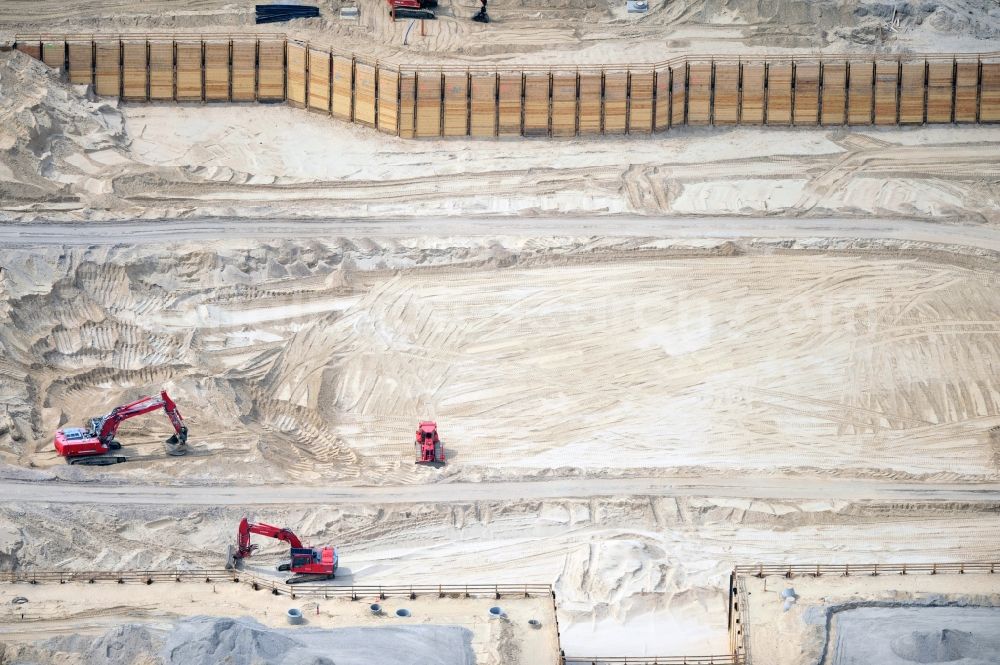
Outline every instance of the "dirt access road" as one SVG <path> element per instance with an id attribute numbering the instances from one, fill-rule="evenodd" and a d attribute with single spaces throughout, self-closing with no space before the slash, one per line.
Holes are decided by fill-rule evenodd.
<path id="1" fill-rule="evenodd" d="M 752 499 L 839 500 L 1000 502 L 1000 483 L 948 484 L 870 480 L 769 479 L 744 476 L 739 478 L 709 478 L 687 481 L 652 478 L 609 479 L 591 478 L 491 483 L 443 483 L 400 487 L 340 486 L 235 486 L 227 487 L 70 484 L 64 482 L 0 481 L 0 493 L 10 502 L 130 504 L 215 505 L 272 505 L 337 503 L 370 504 L 562 499 L 618 496 L 641 497 L 731 497 Z"/>
<path id="2" fill-rule="evenodd" d="M 370 237 L 443 236 L 458 234 L 467 236 L 542 235 L 654 236 L 684 238 L 761 238 L 784 239 L 821 238 L 887 239 L 969 246 L 1000 251 L 1000 229 L 982 225 L 941 224 L 905 219 L 871 219 L 863 221 L 833 218 L 802 219 L 739 217 L 646 218 L 630 216 L 612 217 L 548 217 L 532 218 L 480 217 L 474 218 L 456 217 L 413 220 L 278 220 L 250 223 L 236 219 L 194 219 L 72 224 L 39 222 L 0 225 L 0 245 L 56 245 L 159 244 L 180 241 L 209 240 L 226 238 L 271 239 L 364 235 Z"/>

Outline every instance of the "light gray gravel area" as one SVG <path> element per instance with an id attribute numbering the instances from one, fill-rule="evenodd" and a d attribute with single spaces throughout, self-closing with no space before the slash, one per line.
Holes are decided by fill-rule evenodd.
<path id="1" fill-rule="evenodd" d="M 862 607 L 838 612 L 832 622 L 830 655 L 826 662 L 830 665 L 997 665 L 1000 661 L 1000 607 L 925 607 Z"/>

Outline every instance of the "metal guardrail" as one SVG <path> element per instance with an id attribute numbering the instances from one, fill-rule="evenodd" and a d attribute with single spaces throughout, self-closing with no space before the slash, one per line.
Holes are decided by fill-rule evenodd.
<path id="1" fill-rule="evenodd" d="M 748 575 L 760 577 L 774 575 L 782 575 L 786 577 L 805 576 L 839 575 L 844 576 L 859 575 L 902 574 L 952 574 L 981 573 L 992 574 L 1000 572 L 1000 562 L 954 562 L 950 563 L 890 563 L 844 564 L 789 565 L 775 564 L 763 564 L 736 566 L 733 571 L 737 575 Z"/>

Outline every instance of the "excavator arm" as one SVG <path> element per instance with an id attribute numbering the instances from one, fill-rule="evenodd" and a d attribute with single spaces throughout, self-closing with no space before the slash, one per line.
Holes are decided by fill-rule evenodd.
<path id="1" fill-rule="evenodd" d="M 291 548 L 302 548 L 303 546 L 300 540 L 291 530 L 262 523 L 250 523 L 245 516 L 240 523 L 238 531 L 238 550 L 233 554 L 237 558 L 244 558 L 250 556 L 259 546 L 250 543 L 250 534 L 256 534 L 279 540 L 288 543 Z"/>
<path id="2" fill-rule="evenodd" d="M 106 415 L 92 420 L 93 429 L 98 439 L 105 445 L 110 445 L 113 440 L 121 423 L 128 419 L 163 408 L 175 429 L 175 435 L 168 439 L 168 443 L 173 445 L 185 444 L 187 440 L 188 430 L 176 405 L 165 391 L 161 391 L 159 397 L 143 397 L 131 403 L 116 407 Z"/>

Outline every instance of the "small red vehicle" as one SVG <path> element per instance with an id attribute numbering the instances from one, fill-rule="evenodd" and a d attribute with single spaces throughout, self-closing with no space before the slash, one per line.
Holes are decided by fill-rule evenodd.
<path id="1" fill-rule="evenodd" d="M 226 568 L 240 568 L 244 559 L 251 556 L 257 549 L 258 545 L 250 543 L 250 535 L 254 533 L 286 542 L 290 545 L 290 561 L 277 566 L 278 571 L 290 571 L 296 575 L 286 580 L 286 584 L 293 584 L 334 578 L 338 563 L 338 555 L 336 549 L 330 546 L 315 548 L 304 546 L 298 537 L 289 529 L 261 523 L 250 523 L 245 516 L 239 525 L 237 546 L 234 550 L 231 545 L 226 564 Z"/>
<path id="2" fill-rule="evenodd" d="M 432 421 L 421 421 L 416 431 L 415 440 L 416 463 L 421 464 L 444 464 L 446 460 L 445 455 L 444 448 L 440 440 L 437 430 L 436 422 Z"/>

